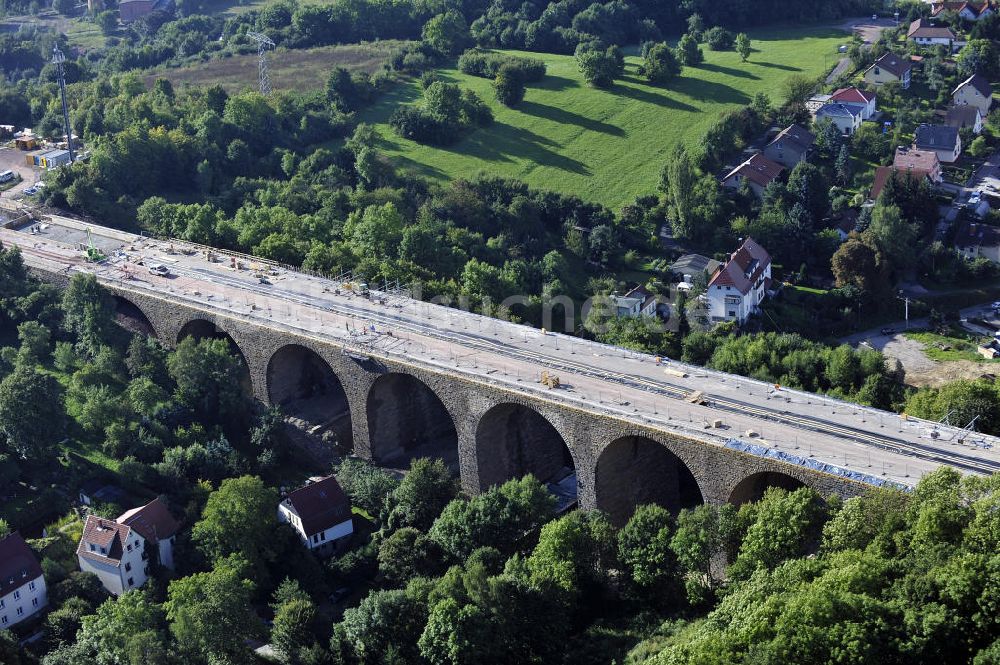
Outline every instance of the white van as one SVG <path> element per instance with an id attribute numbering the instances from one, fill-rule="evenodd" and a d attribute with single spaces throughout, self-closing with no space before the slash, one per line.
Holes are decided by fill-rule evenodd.
<path id="1" fill-rule="evenodd" d="M 0 173 L 0 183 L 5 183 L 14 180 L 15 176 L 14 172 L 10 170 L 7 170 Z"/>

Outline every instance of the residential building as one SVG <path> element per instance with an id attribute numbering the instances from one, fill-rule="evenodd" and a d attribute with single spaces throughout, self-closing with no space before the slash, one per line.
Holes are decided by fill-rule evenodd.
<path id="1" fill-rule="evenodd" d="M 815 135 L 797 124 L 793 124 L 780 131 L 775 138 L 765 147 L 763 153 L 769 159 L 789 169 L 806 159 L 815 141 Z"/>
<path id="2" fill-rule="evenodd" d="M 891 82 L 898 81 L 903 89 L 908 89 L 910 85 L 913 63 L 909 58 L 899 56 L 891 52 L 883 55 L 865 70 L 864 78 L 867 83 L 877 86 Z"/>
<path id="3" fill-rule="evenodd" d="M 990 81 L 980 74 L 975 74 L 958 85 L 952 94 L 953 103 L 957 106 L 964 105 L 976 106 L 984 118 L 989 114 L 992 104 L 992 87 Z"/>
<path id="4" fill-rule="evenodd" d="M 831 97 L 830 102 L 837 103 L 850 107 L 856 107 L 861 110 L 861 120 L 869 120 L 876 114 L 876 96 L 875 92 L 867 92 L 856 87 L 838 89 Z"/>
<path id="5" fill-rule="evenodd" d="M 147 551 L 145 538 L 129 526 L 91 514 L 86 518 L 83 535 L 77 549 L 80 571 L 96 574 L 107 591 L 117 597 L 126 591 L 142 587 L 149 576 L 149 555 Z"/>
<path id="6" fill-rule="evenodd" d="M 982 256 L 994 262 L 1000 262 L 1000 227 L 991 226 L 978 223 L 963 222 L 957 229 L 955 237 L 955 247 L 967 260 Z"/>
<path id="7" fill-rule="evenodd" d="M 917 128 L 915 135 L 914 146 L 919 150 L 932 151 L 936 153 L 941 163 L 954 163 L 961 154 L 962 146 L 958 128 L 944 125 L 922 125 Z"/>
<path id="8" fill-rule="evenodd" d="M 954 33 L 948 26 L 937 26 L 924 19 L 917 19 L 911 23 L 907 33 L 907 39 L 920 46 L 927 47 L 941 45 L 946 46 L 950 50 L 957 36 Z"/>
<path id="9" fill-rule="evenodd" d="M 737 190 L 745 179 L 748 183 L 749 187 L 758 197 L 762 196 L 764 190 L 771 181 L 779 177 L 784 170 L 783 166 L 769 159 L 760 153 L 756 153 L 731 171 L 722 179 L 723 186 Z"/>
<path id="10" fill-rule="evenodd" d="M 933 182 L 929 173 L 926 169 L 914 168 L 901 169 L 895 166 L 878 166 L 876 170 L 872 186 L 869 193 L 868 200 L 873 202 L 877 200 L 879 196 L 885 187 L 890 177 L 903 178 L 908 177 L 918 179 L 927 179 L 929 182 Z"/>
<path id="11" fill-rule="evenodd" d="M 862 121 L 862 111 L 860 107 L 847 105 L 838 103 L 830 103 L 822 107 L 817 111 L 815 116 L 817 125 L 826 120 L 832 122 L 843 135 L 853 135 L 861 125 Z"/>
<path id="12" fill-rule="evenodd" d="M 735 321 L 740 324 L 744 323 L 749 316 L 757 311 L 770 286 L 771 280 L 771 259 L 768 253 L 751 238 L 747 238 L 743 243 L 718 270 L 711 280 L 705 295 L 709 306 L 709 315 L 713 321 Z"/>
<path id="13" fill-rule="evenodd" d="M 943 179 L 940 162 L 937 153 L 933 151 L 928 151 L 907 147 L 898 147 L 894 158 L 893 167 L 898 171 L 909 171 L 926 174 L 933 183 L 940 183 Z"/>
<path id="14" fill-rule="evenodd" d="M 977 21 L 994 13 L 994 10 L 990 2 L 962 2 L 947 1 L 945 2 L 932 2 L 931 17 L 936 18 L 946 12 L 955 12 L 963 19 L 969 21 Z"/>
<path id="15" fill-rule="evenodd" d="M 175 570 L 173 548 L 180 525 L 170 512 L 164 502 L 157 498 L 144 506 L 127 511 L 117 518 L 117 523 L 130 527 L 144 538 L 148 546 L 155 547 L 159 564 L 170 570 Z"/>
<path id="16" fill-rule="evenodd" d="M 945 124 L 950 127 L 954 127 L 960 130 L 967 128 L 971 130 L 976 135 L 980 134 L 983 128 L 983 117 L 978 107 L 971 105 L 963 105 L 959 106 L 953 106 L 948 109 L 945 120 Z"/>
<path id="17" fill-rule="evenodd" d="M 41 567 L 33 552 L 19 533 L 15 532 L 0 540 L 0 629 L 7 629 L 34 616 L 43 610 L 48 604 L 46 585 Z"/>
<path id="18" fill-rule="evenodd" d="M 705 276 L 705 285 L 722 265 L 719 261 L 697 254 L 686 254 L 679 257 L 669 268 L 670 272 L 680 278 L 682 282 L 688 285 L 693 285 L 696 279 L 700 276 Z"/>
<path id="19" fill-rule="evenodd" d="M 657 314 L 657 302 L 655 296 L 640 285 L 628 291 L 624 296 L 612 295 L 611 299 L 616 308 L 616 315 L 620 317 L 653 316 Z"/>
<path id="20" fill-rule="evenodd" d="M 809 111 L 811 115 L 814 115 L 817 110 L 830 101 L 832 95 L 824 94 L 815 94 L 805 101 L 805 108 Z"/>
<path id="21" fill-rule="evenodd" d="M 310 549 L 320 554 L 329 554 L 333 552 L 337 542 L 353 533 L 353 522 L 350 502 L 334 476 L 312 479 L 310 483 L 290 493 L 278 506 L 278 517 L 279 521 L 288 523 L 298 534 L 303 543 Z"/>

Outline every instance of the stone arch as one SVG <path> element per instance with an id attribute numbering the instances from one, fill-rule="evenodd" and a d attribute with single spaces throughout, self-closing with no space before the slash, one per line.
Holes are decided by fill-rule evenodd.
<path id="1" fill-rule="evenodd" d="M 231 353 L 240 360 L 242 368 L 240 382 L 245 392 L 249 395 L 253 395 L 253 384 L 248 361 L 246 355 L 232 336 L 213 322 L 205 319 L 196 318 L 186 322 L 181 328 L 177 335 L 177 343 L 190 336 L 198 341 L 205 339 L 219 339 L 226 340 L 230 348 Z"/>
<path id="2" fill-rule="evenodd" d="M 151 320 L 140 307 L 130 300 L 116 294 L 113 297 L 116 323 L 123 328 L 131 333 L 144 335 L 148 337 L 159 338 L 156 329 Z"/>
<path id="3" fill-rule="evenodd" d="M 804 482 L 788 474 L 775 471 L 762 471 L 748 476 L 740 481 L 733 489 L 728 499 L 729 503 L 738 506 L 746 503 L 760 500 L 768 488 L 774 487 L 792 491 L 807 486 Z"/>
<path id="4" fill-rule="evenodd" d="M 512 479 L 520 478 L 530 473 L 541 481 L 551 485 L 572 478 L 564 483 L 574 502 L 576 496 L 575 463 L 572 453 L 557 429 L 540 412 L 521 404 L 505 402 L 493 406 L 480 419 L 475 433 L 476 460 L 480 487 L 484 490 Z"/>
<path id="5" fill-rule="evenodd" d="M 272 354 L 267 365 L 265 379 L 268 402 L 280 406 L 291 424 L 312 436 L 325 439 L 327 432 L 342 447 L 349 448 L 352 440 L 351 415 L 347 395 L 340 380 L 328 362 L 312 349 L 298 344 L 288 344 L 281 347 Z"/>
<path id="6" fill-rule="evenodd" d="M 605 512 L 616 526 L 622 525 L 630 518 L 636 507 L 650 503 L 660 505 L 675 514 L 682 509 L 696 506 L 704 502 L 702 491 L 697 481 L 685 462 L 664 444 L 646 436 L 628 435 L 616 439 L 603 449 L 597 461 L 595 476 L 595 487 L 597 508 Z"/>
<path id="7" fill-rule="evenodd" d="M 380 464 L 408 468 L 409 461 L 418 457 L 441 458 L 453 471 L 458 472 L 458 438 L 455 423 L 450 413 L 436 393 L 421 380 L 409 374 L 391 371 L 378 377 L 369 390 L 366 402 L 368 433 L 372 458 Z"/>

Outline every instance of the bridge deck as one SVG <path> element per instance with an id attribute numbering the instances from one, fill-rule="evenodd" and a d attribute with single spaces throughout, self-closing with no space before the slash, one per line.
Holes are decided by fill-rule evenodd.
<path id="1" fill-rule="evenodd" d="M 395 295 L 373 292 L 369 298 L 351 292 L 345 284 L 282 269 L 268 277 L 270 284 L 261 284 L 252 269 L 231 269 L 231 253 L 218 251 L 220 259 L 209 263 L 202 248 L 184 243 L 154 240 L 54 216 L 44 221 L 51 226 L 36 232 L 0 228 L 0 241 L 20 246 L 27 264 L 47 271 L 94 272 L 102 281 L 257 323 L 339 342 L 347 349 L 372 356 L 403 359 L 545 399 L 609 413 L 629 421 L 719 445 L 736 438 L 788 454 L 909 486 L 920 477 L 945 463 L 970 474 L 989 474 L 1000 469 L 1000 439 L 811 394 L 667 360 L 658 365 L 655 357 L 511 323 Z M 122 250 L 100 265 L 89 264 L 73 243 L 88 226 L 101 249 L 117 246 Z M 173 275 L 165 278 L 151 276 L 139 262 L 168 264 Z M 543 370 L 559 376 L 562 386 L 550 390 L 538 382 Z"/>

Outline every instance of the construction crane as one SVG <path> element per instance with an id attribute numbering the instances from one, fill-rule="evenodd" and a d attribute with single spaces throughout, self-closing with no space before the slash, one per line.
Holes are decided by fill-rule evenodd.
<path id="1" fill-rule="evenodd" d="M 269 95 L 271 92 L 271 85 L 267 66 L 266 55 L 266 51 L 268 47 L 274 48 L 276 45 L 270 38 L 262 33 L 251 31 L 246 32 L 248 38 L 257 43 L 258 51 L 259 88 L 262 95 Z"/>

